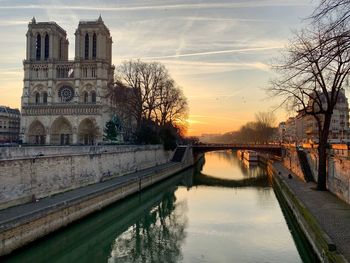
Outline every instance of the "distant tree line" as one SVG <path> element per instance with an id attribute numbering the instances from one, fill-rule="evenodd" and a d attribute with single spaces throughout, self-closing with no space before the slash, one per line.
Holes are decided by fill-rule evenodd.
<path id="1" fill-rule="evenodd" d="M 115 108 L 116 113 L 120 118 L 128 140 L 138 144 L 152 144 L 163 143 L 166 149 L 172 149 L 176 147 L 177 141 L 181 139 L 186 129 L 186 121 L 188 113 L 188 105 L 187 100 L 181 89 L 172 78 L 163 64 L 156 62 L 149 63 L 138 60 L 124 61 L 116 70 L 116 74 L 114 82 L 110 84 L 107 96 L 112 104 Z"/>
<path id="2" fill-rule="evenodd" d="M 238 131 L 234 131 L 210 138 L 209 143 L 267 143 L 276 139 L 277 129 L 275 126 L 276 124 L 276 119 L 275 115 L 271 112 L 258 112 L 255 116 L 255 120 L 247 123 L 242 126 Z"/>

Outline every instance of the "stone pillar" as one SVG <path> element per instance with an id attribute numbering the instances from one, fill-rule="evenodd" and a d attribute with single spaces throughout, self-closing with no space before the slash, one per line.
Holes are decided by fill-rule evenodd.
<path id="1" fill-rule="evenodd" d="M 46 139 L 45 144 L 50 145 L 51 143 L 50 136 L 49 132 L 47 135 L 46 133 Z"/>
<path id="2" fill-rule="evenodd" d="M 80 47 L 80 34 L 77 30 L 75 33 L 75 57 L 76 59 L 80 59 L 81 58 Z"/>
<path id="3" fill-rule="evenodd" d="M 74 144 L 78 144 L 78 138 L 77 131 L 76 130 L 78 129 L 74 129 L 73 134 L 73 139 L 72 143 Z"/>
<path id="4" fill-rule="evenodd" d="M 26 58 L 27 60 L 31 59 L 31 57 L 32 51 L 31 53 L 32 47 L 32 37 L 31 32 L 28 32 L 26 35 L 27 39 L 27 43 Z"/>
<path id="5" fill-rule="evenodd" d="M 79 102 L 79 86 L 75 86 L 74 89 L 74 94 L 75 92 L 74 97 L 73 101 L 77 103 Z"/>
<path id="6" fill-rule="evenodd" d="M 101 57 L 102 59 L 102 55 L 101 53 L 102 47 L 101 42 L 102 36 L 100 32 L 97 34 L 96 45 L 96 58 L 100 59 Z"/>
<path id="7" fill-rule="evenodd" d="M 80 50 L 79 55 L 80 53 L 80 58 L 85 59 L 85 36 L 86 32 L 80 35 Z"/>
<path id="8" fill-rule="evenodd" d="M 96 89 L 96 103 L 98 103 L 98 105 L 101 101 L 101 86 L 98 85 Z"/>
<path id="9" fill-rule="evenodd" d="M 48 88 L 48 93 L 47 102 L 48 104 L 52 104 L 52 88 L 50 85 Z"/>

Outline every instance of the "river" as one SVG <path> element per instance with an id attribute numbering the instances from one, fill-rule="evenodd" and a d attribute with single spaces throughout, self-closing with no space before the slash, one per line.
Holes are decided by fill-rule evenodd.
<path id="1" fill-rule="evenodd" d="M 287 209 L 277 199 L 264 167 L 258 166 L 248 167 L 240 161 L 232 151 L 219 151 L 205 154 L 205 158 L 194 168 L 189 169 L 146 190 L 114 204 L 80 221 L 50 235 L 16 252 L 4 260 L 8 262 L 159 262 L 284 262 L 315 262 L 314 256 Z"/>

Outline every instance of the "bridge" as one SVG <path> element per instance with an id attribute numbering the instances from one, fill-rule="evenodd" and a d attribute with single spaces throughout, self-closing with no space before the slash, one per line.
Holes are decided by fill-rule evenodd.
<path id="1" fill-rule="evenodd" d="M 193 148 L 193 152 L 196 153 L 202 153 L 211 151 L 226 150 L 252 150 L 260 152 L 270 153 L 281 157 L 282 155 L 282 146 L 275 144 L 242 144 L 238 143 L 236 144 L 197 144 L 192 146 Z"/>

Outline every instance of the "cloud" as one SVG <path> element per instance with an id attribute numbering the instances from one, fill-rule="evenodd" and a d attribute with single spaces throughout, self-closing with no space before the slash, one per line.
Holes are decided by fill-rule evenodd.
<path id="1" fill-rule="evenodd" d="M 23 25 L 27 25 L 28 23 L 28 21 L 22 20 L 3 20 L 1 21 L 0 22 L 0 26 L 12 26 Z"/>
<path id="2" fill-rule="evenodd" d="M 175 75 L 189 75 L 206 74 L 219 73 L 240 70 L 252 70 L 270 71 L 270 66 L 262 62 L 257 61 L 249 62 L 215 62 L 197 61 L 175 60 L 159 60 L 166 65 L 171 73 Z"/>
<path id="3" fill-rule="evenodd" d="M 121 5 L 117 6 L 105 5 L 62 5 L 52 4 L 54 5 L 40 4 L 16 5 L 4 5 L 0 6 L 0 9 L 48 9 L 53 8 L 57 10 L 70 10 L 93 11 L 103 11 L 107 12 L 122 11 L 134 11 L 157 10 L 170 10 L 193 9 L 202 9 L 225 8 L 246 8 L 269 7 L 308 6 L 312 5 L 304 1 L 293 1 L 260 0 L 256 1 L 246 1 L 230 3 L 225 2 L 217 3 L 196 3 L 176 4 L 158 5 L 160 4 L 146 5 L 123 6 Z"/>

